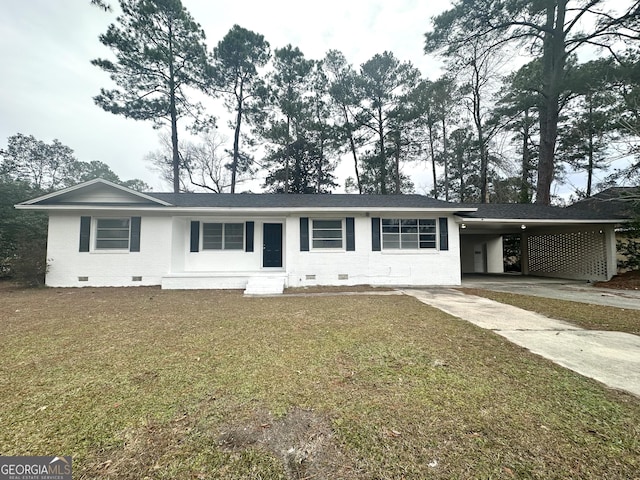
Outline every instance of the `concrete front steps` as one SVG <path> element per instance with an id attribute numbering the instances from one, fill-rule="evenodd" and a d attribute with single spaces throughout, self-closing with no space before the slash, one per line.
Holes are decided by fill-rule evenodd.
<path id="1" fill-rule="evenodd" d="M 285 285 L 285 278 L 281 277 L 276 277 L 261 276 L 257 277 L 250 277 L 245 288 L 244 295 L 277 295 L 283 293 Z"/>
<path id="2" fill-rule="evenodd" d="M 164 289 L 233 289 L 244 290 L 248 284 L 255 280 L 259 286 L 265 278 L 265 286 L 261 288 L 255 287 L 259 290 L 265 290 L 265 293 L 252 293 L 255 294 L 271 294 L 282 293 L 287 277 L 286 273 L 266 272 L 235 272 L 209 271 L 195 272 L 173 272 L 162 277 L 160 286 Z M 273 285 L 268 292 L 266 288 L 267 283 Z M 274 285 L 279 285 L 279 288 Z"/>

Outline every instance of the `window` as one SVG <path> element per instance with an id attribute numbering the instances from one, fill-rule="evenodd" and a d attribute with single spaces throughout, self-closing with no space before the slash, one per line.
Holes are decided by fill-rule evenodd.
<path id="1" fill-rule="evenodd" d="M 244 223 L 203 223 L 203 241 L 202 246 L 203 250 L 242 250 L 244 247 Z"/>
<path id="2" fill-rule="evenodd" d="M 312 244 L 313 248 L 326 249 L 339 249 L 343 247 L 342 220 L 312 220 Z"/>
<path id="3" fill-rule="evenodd" d="M 382 241 L 384 249 L 436 249 L 436 223 L 435 219 L 382 219 Z"/>
<path id="4" fill-rule="evenodd" d="M 96 249 L 129 249 L 130 227 L 130 218 L 113 218 L 109 219 L 96 219 Z"/>

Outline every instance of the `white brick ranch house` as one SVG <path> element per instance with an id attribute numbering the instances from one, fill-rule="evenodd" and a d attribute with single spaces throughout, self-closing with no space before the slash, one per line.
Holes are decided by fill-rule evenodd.
<path id="1" fill-rule="evenodd" d="M 267 290 L 289 286 L 332 285 L 460 285 L 463 272 L 502 272 L 502 234 L 517 230 L 526 236 L 524 244 L 538 245 L 536 252 L 527 251 L 527 273 L 572 278 L 610 278 L 615 272 L 615 247 L 612 228 L 621 220 L 586 214 L 567 216 L 566 209 L 543 207 L 512 212 L 511 218 L 491 218 L 495 213 L 479 214 L 479 206 L 465 206 L 432 199 L 421 195 L 273 194 L 141 193 L 101 179 L 97 179 L 18 204 L 15 208 L 46 211 L 49 216 L 47 285 L 58 287 L 158 285 L 172 289 L 205 288 L 247 288 L 259 292 L 261 284 L 268 283 Z M 563 249 L 561 257 L 549 265 L 531 262 L 534 256 L 557 256 L 552 250 L 561 244 Z M 584 263 L 585 255 L 592 256 L 590 271 L 575 269 L 575 263 Z M 580 246 L 585 234 L 589 236 L 588 252 Z"/>

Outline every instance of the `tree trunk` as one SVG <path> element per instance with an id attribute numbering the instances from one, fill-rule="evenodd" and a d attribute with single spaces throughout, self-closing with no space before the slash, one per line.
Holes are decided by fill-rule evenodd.
<path id="1" fill-rule="evenodd" d="M 172 92 L 170 96 L 171 122 L 171 128 L 172 150 L 173 154 L 172 158 L 173 178 L 173 189 L 174 193 L 180 193 L 180 160 L 178 143 L 177 122 L 177 118 L 175 102 L 175 94 Z"/>
<path id="2" fill-rule="evenodd" d="M 589 103 L 589 128 L 588 151 L 588 164 L 586 196 L 591 197 L 594 165 L 594 138 L 595 134 L 593 124 L 593 103 L 590 96 L 586 99 Z"/>
<path id="3" fill-rule="evenodd" d="M 378 107 L 378 116 L 377 120 L 378 126 L 379 146 L 380 150 L 380 176 L 379 174 L 380 190 L 381 194 L 387 194 L 386 182 L 387 178 L 387 160 L 384 142 L 384 127 L 382 109 L 381 107 Z"/>
<path id="4" fill-rule="evenodd" d="M 458 167 L 458 173 L 460 182 L 459 201 L 460 203 L 464 203 L 466 199 L 465 190 L 466 190 L 466 186 L 464 178 L 464 152 L 462 149 L 458 149 L 458 151 L 456 155 L 457 159 Z"/>
<path id="5" fill-rule="evenodd" d="M 546 28 L 549 30 L 544 33 L 543 52 L 543 99 L 540 106 L 540 149 L 536 198 L 536 203 L 540 204 L 549 205 L 551 198 L 551 187 L 554 175 L 555 163 L 554 159 L 558 125 L 560 89 L 565 67 L 565 41 L 564 25 L 567 0 L 560 0 L 551 3 L 547 8 L 547 17 Z"/>
<path id="6" fill-rule="evenodd" d="M 170 115 L 171 129 L 172 151 L 173 188 L 174 193 L 179 193 L 180 189 L 180 161 L 178 141 L 177 122 L 177 114 L 175 84 L 175 75 L 173 61 L 173 47 L 172 26 L 169 24 L 169 79 L 170 101 Z"/>
<path id="7" fill-rule="evenodd" d="M 324 131 L 320 130 L 320 149 L 318 159 L 317 172 L 316 193 L 321 193 L 322 180 L 323 176 L 322 174 L 323 170 L 324 154 L 324 142 L 325 144 L 324 135 Z"/>
<path id="8" fill-rule="evenodd" d="M 529 139 L 530 135 L 529 114 L 529 109 L 524 110 L 523 135 L 523 140 L 522 147 L 523 151 L 522 156 L 522 165 L 521 182 L 519 199 L 519 203 L 530 203 L 529 172 L 531 168 L 530 162 Z"/>
<path id="9" fill-rule="evenodd" d="M 395 193 L 400 195 L 401 191 L 401 187 L 400 166 L 400 135 L 397 131 L 395 139 L 395 164 L 396 168 L 395 183 Z"/>
<path id="10" fill-rule="evenodd" d="M 239 159 L 239 142 L 243 109 L 243 86 L 241 82 L 240 87 L 240 92 L 237 96 L 237 112 L 235 129 L 234 133 L 233 156 L 231 172 L 231 180 L 230 193 L 235 193 L 235 189 Z"/>
<path id="11" fill-rule="evenodd" d="M 287 115 L 286 147 L 285 152 L 285 170 L 284 189 L 284 193 L 289 193 L 289 188 L 290 166 L 290 152 L 291 148 L 290 127 L 290 117 Z"/>
<path id="12" fill-rule="evenodd" d="M 449 201 L 449 177 L 447 145 L 446 128 L 446 121 L 443 115 L 442 122 L 443 146 L 442 157 L 443 155 L 444 175 L 444 183 L 445 197 L 445 201 Z"/>
<path id="13" fill-rule="evenodd" d="M 481 81 L 480 77 L 481 75 L 480 68 L 474 59 L 473 66 L 474 67 L 472 79 L 473 83 L 473 117 L 478 139 L 478 144 L 480 156 L 480 203 L 488 203 L 488 190 L 487 186 L 488 164 L 488 155 L 482 122 L 481 101 L 480 83 Z M 473 52 L 476 52 L 475 47 Z"/>
<path id="14" fill-rule="evenodd" d="M 357 153 L 354 139 L 353 138 L 353 134 L 350 122 L 348 118 L 348 114 L 347 110 L 343 106 L 343 113 L 345 120 L 345 126 L 346 126 L 351 150 L 354 161 L 354 165 L 355 173 L 358 189 L 359 194 L 362 194 L 362 188 L 358 165 Z"/>
<path id="15" fill-rule="evenodd" d="M 478 125 L 477 130 L 479 147 L 480 151 L 480 184 L 480 203 L 488 203 L 488 182 L 487 178 L 488 174 L 488 152 L 485 143 L 484 133 L 481 125 Z"/>
<path id="16" fill-rule="evenodd" d="M 437 179 L 436 166 L 434 146 L 434 140 L 433 125 L 429 123 L 428 127 L 429 135 L 429 144 L 431 159 L 432 166 L 433 188 L 433 194 L 435 199 L 439 198 L 438 197 L 437 188 Z"/>

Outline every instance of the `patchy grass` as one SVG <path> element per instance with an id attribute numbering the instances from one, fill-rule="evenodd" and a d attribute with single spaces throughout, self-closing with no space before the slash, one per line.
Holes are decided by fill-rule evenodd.
<path id="1" fill-rule="evenodd" d="M 344 478 L 414 479 L 433 478 L 629 479 L 640 471 L 640 399 L 615 391 L 544 360 L 489 332 L 430 308 L 407 296 L 338 296 L 271 298 L 245 298 L 235 292 L 73 288 L 0 291 L 0 320 L 3 334 L 0 346 L 0 452 L 5 455 L 73 455 L 75 479 L 206 478 L 259 479 Z"/>
<path id="2" fill-rule="evenodd" d="M 545 298 L 533 296 L 493 291 L 481 289 L 461 288 L 464 293 L 483 297 L 531 311 L 539 313 L 548 317 L 567 321 L 586 329 L 594 330 L 617 331 L 640 335 L 640 310 L 627 309 L 568 301 Z"/>

